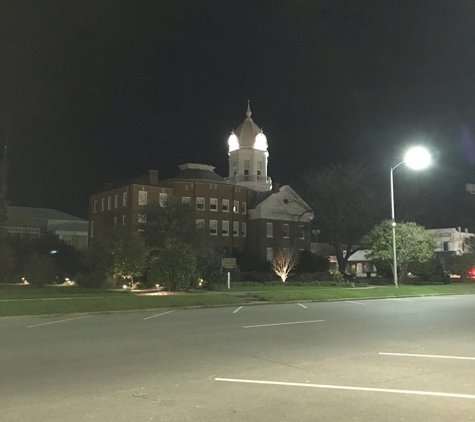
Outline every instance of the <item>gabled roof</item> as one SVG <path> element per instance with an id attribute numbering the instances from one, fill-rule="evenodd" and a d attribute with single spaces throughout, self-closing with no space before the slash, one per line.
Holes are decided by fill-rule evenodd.
<path id="1" fill-rule="evenodd" d="M 87 220 L 56 210 L 47 208 L 20 207 L 17 206 L 7 206 L 7 216 L 10 218 L 38 219 L 49 220 L 63 220 L 68 221 L 87 222 Z"/>
<path id="2" fill-rule="evenodd" d="M 280 191 L 263 192 L 258 194 L 255 202 L 251 205 L 252 209 L 249 210 L 249 219 L 265 219 L 308 222 L 312 220 L 314 215 L 310 206 L 289 186 L 285 185 L 278 190 Z"/>

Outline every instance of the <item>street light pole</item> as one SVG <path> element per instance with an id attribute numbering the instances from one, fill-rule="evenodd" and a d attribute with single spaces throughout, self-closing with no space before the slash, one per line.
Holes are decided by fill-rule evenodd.
<path id="1" fill-rule="evenodd" d="M 398 288 L 397 263 L 396 238 L 396 224 L 395 215 L 394 196 L 393 175 L 393 171 L 402 164 L 405 163 L 410 167 L 417 170 L 423 169 L 430 164 L 431 158 L 428 151 L 421 147 L 413 147 L 406 154 L 403 161 L 402 161 L 395 166 L 391 168 L 390 173 L 391 200 L 392 222 L 392 232 L 393 254 L 393 266 L 394 286 Z"/>
<path id="2" fill-rule="evenodd" d="M 392 223 L 392 232 L 393 254 L 393 271 L 394 285 L 397 289 L 398 286 L 397 265 L 396 239 L 396 231 L 395 233 L 396 225 L 395 216 L 394 195 L 393 172 L 397 167 L 405 162 L 405 160 L 390 169 L 390 175 L 391 199 Z"/>

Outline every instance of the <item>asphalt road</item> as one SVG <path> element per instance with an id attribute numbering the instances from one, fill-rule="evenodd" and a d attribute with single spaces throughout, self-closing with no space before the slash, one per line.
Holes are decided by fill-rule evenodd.
<path id="1" fill-rule="evenodd" d="M 11 318 L 0 320 L 0 421 L 44 422 L 115 421 L 241 421 L 475 421 L 475 295 L 322 303 L 312 303 L 100 314 L 57 317 Z"/>

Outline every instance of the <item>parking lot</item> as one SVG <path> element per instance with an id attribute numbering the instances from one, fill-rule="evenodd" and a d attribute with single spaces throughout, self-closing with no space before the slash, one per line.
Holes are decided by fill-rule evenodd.
<path id="1" fill-rule="evenodd" d="M 105 421 L 293 421 L 359 421 L 460 421 L 475 420 L 475 317 L 475 295 L 463 296 L 444 296 L 333 302 L 318 302 L 200 309 L 168 310 L 34 318 L 8 318 L 0 321 L 1 378 L 0 382 L 2 420 L 69 421 L 98 420 Z"/>

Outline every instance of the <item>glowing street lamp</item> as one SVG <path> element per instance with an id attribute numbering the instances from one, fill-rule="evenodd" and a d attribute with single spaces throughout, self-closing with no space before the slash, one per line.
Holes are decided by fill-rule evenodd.
<path id="1" fill-rule="evenodd" d="M 391 195 L 392 221 L 392 231 L 393 253 L 393 267 L 394 283 L 395 287 L 398 287 L 397 264 L 396 241 L 396 235 L 395 231 L 396 225 L 395 217 L 394 198 L 393 175 L 393 171 L 399 166 L 404 163 L 411 168 L 417 170 L 424 169 L 430 164 L 431 158 L 430 154 L 424 147 L 412 147 L 406 154 L 403 161 L 391 168 L 390 173 Z"/>

